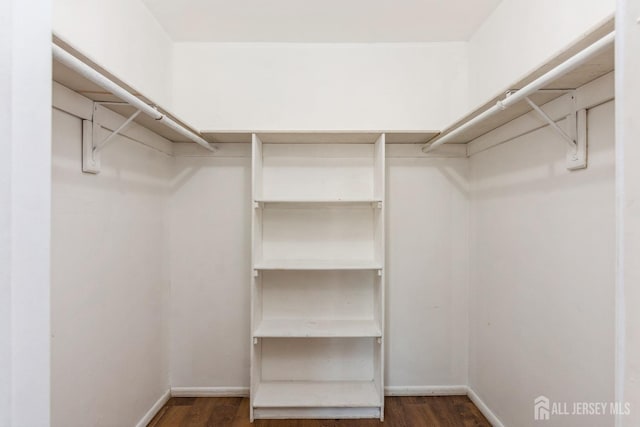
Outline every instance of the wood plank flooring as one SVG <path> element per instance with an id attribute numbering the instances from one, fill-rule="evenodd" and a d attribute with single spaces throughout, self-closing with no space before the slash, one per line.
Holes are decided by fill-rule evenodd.
<path id="1" fill-rule="evenodd" d="M 491 427 L 491 425 L 470 400 L 465 396 L 447 396 L 443 397 L 386 397 L 385 402 L 385 421 L 382 423 L 378 420 L 256 420 L 252 425 L 249 421 L 249 398 L 171 398 L 148 425 L 148 427 L 309 427 L 368 427 L 372 426 L 395 427 Z"/>

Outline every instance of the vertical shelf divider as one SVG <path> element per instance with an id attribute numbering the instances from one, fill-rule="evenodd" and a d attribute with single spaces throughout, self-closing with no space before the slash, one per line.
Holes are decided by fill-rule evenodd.
<path id="1" fill-rule="evenodd" d="M 257 328 L 257 324 L 261 316 L 261 299 L 262 290 L 260 273 L 255 268 L 261 258 L 262 249 L 261 244 L 261 212 L 256 204 L 256 200 L 262 199 L 262 176 L 263 165 L 262 142 L 255 132 L 252 136 L 252 196 L 251 205 L 252 229 L 251 240 L 252 244 L 251 261 L 251 316 L 250 325 L 251 329 L 250 356 L 250 400 L 252 403 L 255 399 L 261 375 L 261 368 L 260 364 L 261 356 L 261 342 L 256 340 L 253 336 L 253 331 Z M 250 421 L 254 422 L 254 407 L 250 404 Z"/>
<path id="2" fill-rule="evenodd" d="M 374 163 L 374 196 L 380 201 L 379 206 L 376 212 L 377 219 L 374 223 L 376 228 L 375 233 L 376 258 L 382 267 L 377 276 L 378 305 L 376 313 L 379 317 L 380 327 L 382 332 L 380 337 L 374 345 L 377 345 L 376 352 L 378 360 L 374 365 L 377 369 L 376 375 L 378 380 L 377 385 L 380 398 L 380 420 L 384 421 L 384 359 L 385 337 L 385 256 L 385 231 L 386 189 L 385 180 L 386 172 L 385 133 L 380 135 L 375 144 L 374 153 L 375 158 Z"/>

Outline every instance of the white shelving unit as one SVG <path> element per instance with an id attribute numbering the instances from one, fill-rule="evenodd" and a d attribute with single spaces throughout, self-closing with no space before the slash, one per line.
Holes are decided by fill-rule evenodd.
<path id="1" fill-rule="evenodd" d="M 384 253 L 385 135 L 340 134 L 336 135 L 287 133 L 285 138 L 277 134 L 253 134 L 252 146 L 253 198 L 252 233 L 252 281 L 251 420 L 258 418 L 384 418 Z"/>

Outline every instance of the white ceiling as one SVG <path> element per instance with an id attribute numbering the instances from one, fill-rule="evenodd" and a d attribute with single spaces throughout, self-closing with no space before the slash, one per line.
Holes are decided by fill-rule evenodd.
<path id="1" fill-rule="evenodd" d="M 467 40 L 496 7 L 501 0 L 180 0 L 142 0 L 174 41 L 229 42 L 413 42 L 459 41 Z"/>

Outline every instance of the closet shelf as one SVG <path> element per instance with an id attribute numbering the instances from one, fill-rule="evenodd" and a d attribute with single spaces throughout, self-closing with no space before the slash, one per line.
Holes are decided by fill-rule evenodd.
<path id="1" fill-rule="evenodd" d="M 254 337 L 263 338 L 297 338 L 295 337 L 306 338 L 359 337 L 381 337 L 381 329 L 378 323 L 374 320 L 347 320 L 325 319 L 266 319 L 261 321 L 259 325 L 254 333 Z"/>
<path id="2" fill-rule="evenodd" d="M 252 133 L 258 133 L 265 143 L 320 143 L 373 144 L 382 133 L 386 133 L 386 144 L 424 144 L 439 134 L 439 130 L 430 129 L 410 130 L 336 130 L 319 131 L 297 130 L 222 130 L 212 129 L 199 131 L 185 121 L 166 109 L 159 106 L 157 102 L 141 93 L 78 51 L 58 37 L 54 37 L 54 44 L 61 47 L 87 65 L 137 97 L 143 102 L 156 107 L 159 112 L 210 143 L 252 143 Z M 137 110 L 130 105 L 121 102 L 119 98 L 70 68 L 55 60 L 52 64 L 52 74 L 53 80 L 95 102 L 110 103 L 104 107 L 126 117 L 131 116 Z M 141 114 L 133 120 L 138 124 L 148 129 L 172 142 L 192 142 L 182 134 L 145 114 Z"/>
<path id="3" fill-rule="evenodd" d="M 122 101 L 119 97 L 107 91 L 78 72 L 54 59 L 52 63 L 52 80 L 74 91 L 95 102 L 104 103 L 104 107 L 126 117 L 132 116 L 136 111 L 135 107 Z M 53 41 L 55 45 L 61 48 L 94 70 L 137 98 L 143 103 L 153 106 L 158 112 L 178 125 L 198 136 L 202 135 L 192 126 L 166 109 L 159 106 L 157 102 L 146 96 L 91 60 L 58 37 L 54 36 Z M 164 120 L 158 120 L 145 114 L 140 114 L 135 118 L 134 122 L 173 142 L 193 142 L 182 133 L 167 125 Z"/>
<path id="4" fill-rule="evenodd" d="M 380 270 L 383 268 L 381 264 L 373 261 L 361 260 L 345 260 L 341 259 L 331 260 L 272 260 L 255 263 L 254 270 Z"/>
<path id="5" fill-rule="evenodd" d="M 446 140 L 446 144 L 468 143 L 481 136 L 492 131 L 511 121 L 532 111 L 532 107 L 524 100 L 517 102 L 481 121 L 468 125 L 467 124 L 498 104 L 501 100 L 505 100 L 505 94 L 516 92 L 548 73 L 571 58 L 589 47 L 614 31 L 614 23 L 612 18 L 568 48 L 560 52 L 543 65 L 530 73 L 519 81 L 512 85 L 443 130 L 441 134 L 434 138 L 430 143 L 434 143 L 440 140 Z M 542 105 L 564 95 L 567 91 L 576 89 L 614 70 L 614 47 L 612 43 L 591 57 L 579 66 L 559 76 L 536 92 L 530 95 L 530 99 L 537 105 Z"/>
<path id="6" fill-rule="evenodd" d="M 264 381 L 259 383 L 253 402 L 254 407 L 261 408 L 288 408 L 292 407 L 309 408 L 327 407 L 331 408 L 354 407 L 380 407 L 380 395 L 373 381 Z"/>
<path id="7" fill-rule="evenodd" d="M 295 199 L 258 199 L 254 201 L 259 204 L 270 205 L 297 205 L 320 206 L 324 205 L 339 206 L 370 205 L 377 205 L 383 201 L 380 199 L 357 199 L 353 198 L 337 199 Z"/>
<path id="8" fill-rule="evenodd" d="M 329 131 L 316 132 L 300 130 L 291 131 L 241 130 L 201 130 L 202 136 L 211 143 L 252 143 L 252 133 L 256 133 L 263 143 L 278 144 L 366 144 L 373 144 L 383 132 L 386 136 L 385 144 L 424 144 L 439 134 L 439 130 L 383 130 Z"/>

